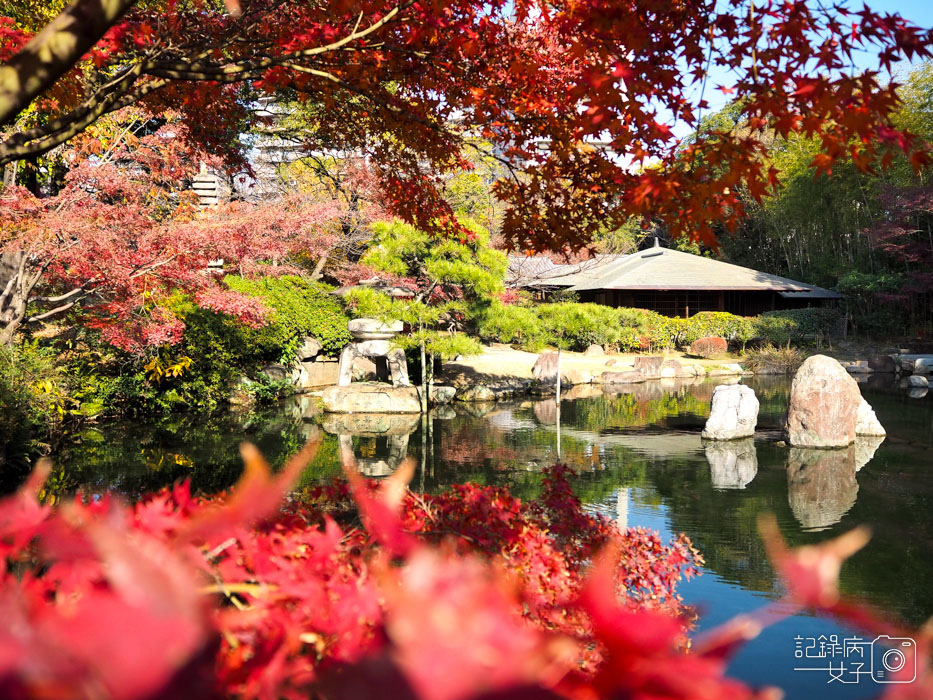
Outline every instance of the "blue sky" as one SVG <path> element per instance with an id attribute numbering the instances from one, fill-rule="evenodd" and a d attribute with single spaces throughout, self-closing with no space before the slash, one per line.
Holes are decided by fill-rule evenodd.
<path id="1" fill-rule="evenodd" d="M 880 13 L 897 13 L 922 28 L 933 28 L 933 0 L 870 0 L 867 4 L 873 10 Z M 714 67 L 710 73 L 703 96 L 710 106 L 709 110 L 704 110 L 703 115 L 716 111 L 727 103 L 730 98 L 715 87 L 719 85 L 731 86 L 732 82 L 728 73 Z M 856 58 L 856 64 L 861 68 L 874 67 L 874 57 L 873 53 L 866 53 Z M 864 3 L 860 0 L 839 0 L 841 4 L 853 10 L 860 10 Z M 691 130 L 687 125 L 681 123 L 674 126 L 675 136 L 683 137 L 689 134 Z M 903 62 L 897 66 L 896 72 L 909 71 L 910 63 Z M 699 101 L 699 90 L 697 89 L 691 101 Z M 823 3 L 828 6 L 830 2 Z"/>

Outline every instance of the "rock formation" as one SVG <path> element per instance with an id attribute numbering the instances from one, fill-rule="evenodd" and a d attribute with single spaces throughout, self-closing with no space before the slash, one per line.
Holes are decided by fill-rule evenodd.
<path id="1" fill-rule="evenodd" d="M 753 390 L 747 385 L 719 385 L 713 390 L 710 415 L 702 433 L 703 438 L 713 440 L 732 440 L 754 435 L 759 409 L 759 402 Z"/>
<path id="2" fill-rule="evenodd" d="M 801 366 L 793 379 L 785 425 L 788 441 L 792 446 L 826 448 L 845 447 L 855 441 L 858 410 L 862 399 L 857 383 L 835 359 L 822 355 L 815 355 L 808 358 Z"/>
<path id="3" fill-rule="evenodd" d="M 877 418 L 875 412 L 865 399 L 863 398 L 860 403 L 857 410 L 856 435 L 876 437 L 882 437 L 886 435 L 886 431 Z"/>

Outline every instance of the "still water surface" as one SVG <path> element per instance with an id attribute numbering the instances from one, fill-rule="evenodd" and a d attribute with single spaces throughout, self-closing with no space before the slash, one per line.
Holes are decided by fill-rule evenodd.
<path id="1" fill-rule="evenodd" d="M 865 522 L 875 533 L 869 545 L 844 564 L 841 588 L 916 626 L 933 613 L 933 397 L 915 399 L 880 375 L 861 387 L 889 434 L 882 443 L 863 441 L 845 451 L 795 450 L 777 443 L 790 383 L 786 378 L 747 378 L 761 401 L 759 433 L 754 440 L 706 446 L 699 438 L 715 383 L 647 383 L 610 395 L 590 387 L 574 388 L 558 410 L 553 399 L 439 408 L 423 429 L 420 417 L 318 417 L 309 398 L 297 398 L 262 412 L 226 415 L 199 422 L 186 417 L 153 425 L 115 424 L 87 431 L 61 454 L 54 477 L 58 490 L 119 491 L 131 497 L 181 478 L 191 478 L 195 488 L 208 492 L 230 486 L 241 471 L 235 444 L 243 439 L 253 441 L 278 465 L 321 425 L 326 433 L 322 450 L 303 478 L 308 482 L 340 474 L 340 450 L 353 449 L 363 470 L 374 476 L 386 475 L 408 454 L 422 465 L 411 486 L 429 491 L 465 481 L 507 485 L 524 498 L 538 494 L 541 468 L 560 460 L 576 468 L 575 489 L 588 506 L 629 526 L 645 525 L 666 536 L 684 531 L 707 559 L 702 576 L 681 586 L 683 597 L 701 610 L 700 631 L 767 604 L 782 593 L 755 529 L 758 513 L 773 512 L 787 541 L 796 545 L 822 541 Z M 832 659 L 795 659 L 795 637 L 852 636 L 853 632 L 823 619 L 797 613 L 771 627 L 738 654 L 729 672 L 755 685 L 778 685 L 789 698 L 871 698 L 884 689 L 866 676 L 851 684 L 830 683 L 827 671 L 794 671 L 795 666 L 826 667 Z"/>

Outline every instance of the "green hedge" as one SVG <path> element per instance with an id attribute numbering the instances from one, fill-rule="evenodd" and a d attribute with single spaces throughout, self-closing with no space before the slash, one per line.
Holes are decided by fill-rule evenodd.
<path id="1" fill-rule="evenodd" d="M 509 343 L 535 352 L 548 345 L 570 350 L 583 351 L 591 344 L 610 346 L 624 352 L 657 351 L 669 348 L 686 347 L 698 339 L 713 336 L 723 338 L 736 348 L 743 347 L 753 339 L 764 343 L 781 344 L 804 342 L 821 332 L 825 333 L 839 320 L 839 310 L 819 308 L 769 312 L 757 317 L 744 317 L 724 312 L 700 312 L 688 319 L 667 317 L 648 310 L 629 308 L 615 308 L 594 304 L 570 303 L 544 304 L 533 306 L 510 306 L 496 303 L 477 322 L 478 335 L 485 341 Z"/>
<path id="2" fill-rule="evenodd" d="M 333 288 L 321 283 L 311 282 L 296 276 L 268 277 L 249 279 L 236 276 L 227 276 L 224 281 L 232 289 L 258 298 L 273 311 L 271 322 L 266 326 L 252 333 L 252 339 L 266 349 L 280 351 L 280 357 L 283 361 L 292 359 L 304 337 L 310 335 L 320 340 L 324 353 L 335 357 L 351 338 L 346 326 L 349 320 L 340 301 L 330 294 Z"/>

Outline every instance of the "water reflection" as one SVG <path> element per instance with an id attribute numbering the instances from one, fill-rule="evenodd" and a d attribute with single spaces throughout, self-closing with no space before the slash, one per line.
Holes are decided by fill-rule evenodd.
<path id="1" fill-rule="evenodd" d="M 867 438 L 859 437 L 854 444 L 842 449 L 825 450 L 809 448 L 790 448 L 787 467 L 788 493 L 788 502 L 796 518 L 804 530 L 811 531 L 823 530 L 840 521 L 855 505 L 859 490 L 855 474 L 871 460 L 884 438 Z"/>
<path id="2" fill-rule="evenodd" d="M 808 448 L 790 448 L 787 468 L 788 502 L 796 518 L 804 530 L 811 531 L 823 530 L 838 522 L 855 504 L 859 488 L 855 477 L 856 471 L 854 446 L 842 449 L 824 450 Z"/>
<path id="3" fill-rule="evenodd" d="M 706 458 L 709 463 L 713 488 L 718 490 L 737 489 L 744 489 L 755 477 L 758 471 L 757 453 L 753 437 L 738 440 L 722 441 L 718 440 L 704 441 L 704 450 Z"/>
<path id="4" fill-rule="evenodd" d="M 363 475 L 371 477 L 384 477 L 390 475 L 407 456 L 410 436 L 418 427 L 421 416 L 408 414 L 326 414 L 320 424 L 327 433 L 337 435 L 340 460 L 343 465 L 354 464 Z"/>
<path id="5" fill-rule="evenodd" d="M 419 416 L 318 415 L 312 398 L 292 400 L 268 410 L 228 414 L 201 421 L 182 418 L 151 424 L 114 424 L 87 431 L 78 442 L 57 453 L 58 470 L 50 487 L 63 495 L 80 487 L 97 493 L 113 489 L 131 497 L 182 478 L 191 478 L 195 490 L 210 492 L 229 487 L 242 472 L 236 446 L 241 440 L 255 441 L 273 464 L 281 464 L 319 424 L 326 431 L 321 450 L 302 478 L 305 484 L 341 475 L 341 457 L 353 453 L 363 472 L 383 476 L 396 469 L 406 454 L 421 465 L 414 486 L 432 492 L 467 481 L 508 487 L 521 499 L 535 498 L 542 492 L 542 470 L 558 461 L 558 429 L 561 460 L 574 470 L 573 485 L 581 499 L 632 526 L 645 525 L 688 534 L 707 558 L 707 569 L 731 586 L 771 595 L 776 585 L 755 525 L 758 513 L 774 512 L 785 537 L 794 545 L 817 542 L 859 523 L 870 523 L 875 533 L 872 542 L 845 565 L 842 581 L 848 590 L 918 622 L 933 613 L 933 483 L 929 477 L 933 429 L 933 402 L 910 400 L 903 388 L 862 388 L 888 433 L 888 441 L 862 441 L 839 453 L 792 450 L 775 442 L 786 408 L 789 377 L 743 378 L 755 389 L 760 405 L 757 440 L 704 445 L 700 437 L 716 380 L 651 382 L 603 392 L 592 386 L 565 393 L 558 413 L 553 399 L 441 406 L 423 424 Z M 892 582 L 890 571 L 910 571 L 909 575 Z"/>

